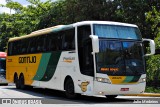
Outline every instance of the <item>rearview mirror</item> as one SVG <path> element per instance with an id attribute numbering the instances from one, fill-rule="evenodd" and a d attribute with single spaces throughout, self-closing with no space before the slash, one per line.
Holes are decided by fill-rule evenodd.
<path id="1" fill-rule="evenodd" d="M 91 53 L 98 53 L 99 51 L 99 41 L 98 36 L 94 35 L 90 35 L 91 40 L 92 38 L 92 42 L 93 52 Z"/>
<path id="2" fill-rule="evenodd" d="M 154 40 L 150 39 L 143 39 L 143 42 L 149 42 L 150 48 L 150 53 L 149 54 L 145 54 L 145 56 L 148 56 L 156 54 L 155 53 L 155 44 Z"/>

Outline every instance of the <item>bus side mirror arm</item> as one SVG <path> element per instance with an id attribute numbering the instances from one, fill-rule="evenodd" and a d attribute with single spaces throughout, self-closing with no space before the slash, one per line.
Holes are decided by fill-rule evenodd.
<path id="1" fill-rule="evenodd" d="M 92 41 L 92 46 L 93 50 L 92 54 L 100 52 L 99 51 L 99 40 L 98 36 L 94 35 L 90 35 L 90 37 Z"/>
<path id="2" fill-rule="evenodd" d="M 150 46 L 150 52 L 151 50 L 150 54 L 146 54 L 143 56 L 148 56 L 156 54 L 155 53 L 155 44 L 154 40 L 150 39 L 142 39 L 143 43 L 145 41 L 149 42 Z"/>

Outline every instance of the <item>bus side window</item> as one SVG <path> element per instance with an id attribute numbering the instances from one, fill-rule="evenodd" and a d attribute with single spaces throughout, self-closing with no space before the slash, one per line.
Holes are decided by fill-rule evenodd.
<path id="1" fill-rule="evenodd" d="M 21 46 L 21 41 L 14 41 L 13 44 L 13 55 L 17 55 L 20 54 Z"/>
<path id="2" fill-rule="evenodd" d="M 50 51 L 50 44 L 51 38 L 50 40 L 51 34 L 47 34 L 45 37 L 45 44 L 44 49 L 45 47 L 46 52 Z"/>
<path id="3" fill-rule="evenodd" d="M 58 50 L 62 50 L 62 32 L 59 32 L 56 37 L 57 42 L 56 43 Z"/>
<path id="4" fill-rule="evenodd" d="M 36 43 L 36 49 L 35 49 L 37 54 L 37 52 L 43 52 L 44 39 L 44 35 L 37 37 L 36 41 L 37 45 Z"/>
<path id="5" fill-rule="evenodd" d="M 38 38 L 34 37 L 33 38 L 29 38 L 29 43 L 28 52 L 31 53 L 35 53 L 36 51 L 36 39 Z"/>
<path id="6" fill-rule="evenodd" d="M 47 43 L 48 41 L 47 40 L 47 36 L 49 35 L 44 35 L 43 41 L 42 52 L 46 52 L 47 50 L 47 45 L 48 47 Z"/>
<path id="7" fill-rule="evenodd" d="M 17 47 L 16 42 L 13 42 L 13 53 L 12 51 L 13 55 L 16 55 L 16 49 L 17 51 L 16 45 Z"/>
<path id="8" fill-rule="evenodd" d="M 13 44 L 12 46 L 13 42 L 9 42 L 8 47 L 8 56 L 10 56 L 14 53 L 12 52 L 13 50 Z"/>
<path id="9" fill-rule="evenodd" d="M 28 46 L 29 42 L 28 38 L 26 39 L 21 40 L 21 54 L 23 54 L 27 53 Z"/>
<path id="10" fill-rule="evenodd" d="M 53 33 L 52 37 L 50 43 L 51 41 L 50 46 L 51 51 L 57 51 L 62 50 L 62 32 L 56 32 L 58 33 Z"/>
<path id="11" fill-rule="evenodd" d="M 62 44 L 63 50 L 74 50 L 75 48 L 75 29 L 70 29 L 65 31 L 64 32 L 63 39 L 63 43 Z"/>
<path id="12" fill-rule="evenodd" d="M 57 42 L 58 40 L 56 35 L 58 34 L 56 33 L 52 33 L 50 34 L 49 34 L 48 38 L 47 38 L 49 43 L 48 46 L 49 46 L 48 49 L 50 51 L 55 51 L 59 50 L 58 43 Z"/>
<path id="13" fill-rule="evenodd" d="M 47 49 L 47 51 L 51 51 L 50 46 L 51 48 L 51 37 L 53 33 L 49 34 L 47 37 L 47 39 L 48 43 L 47 41 L 48 46 L 46 47 Z"/>

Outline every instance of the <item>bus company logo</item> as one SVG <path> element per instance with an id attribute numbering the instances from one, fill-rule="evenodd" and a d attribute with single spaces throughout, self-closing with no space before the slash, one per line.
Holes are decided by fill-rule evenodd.
<path id="1" fill-rule="evenodd" d="M 112 79 L 122 79 L 122 77 L 112 77 Z"/>
<path id="2" fill-rule="evenodd" d="M 89 81 L 85 82 L 82 82 L 81 85 L 79 85 L 82 91 L 85 92 L 87 91 L 87 87 L 89 83 Z"/>
<path id="3" fill-rule="evenodd" d="M 73 61 L 74 59 L 75 61 L 75 57 L 63 57 L 63 62 L 72 63 Z"/>
<path id="4" fill-rule="evenodd" d="M 25 57 L 19 57 L 19 63 L 36 63 L 36 56 L 31 56 L 33 57 L 27 56 Z"/>

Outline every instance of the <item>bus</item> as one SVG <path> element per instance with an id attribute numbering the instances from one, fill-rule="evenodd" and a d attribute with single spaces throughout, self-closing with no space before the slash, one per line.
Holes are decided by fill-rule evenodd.
<path id="1" fill-rule="evenodd" d="M 136 25 L 124 23 L 107 21 L 83 21 L 67 25 L 59 25 L 52 27 L 36 31 L 24 36 L 12 38 L 10 38 L 8 42 L 7 61 L 7 80 L 10 82 L 14 82 L 17 89 L 24 89 L 28 86 L 35 86 L 44 88 L 64 91 L 68 98 L 75 98 L 78 94 L 92 96 L 98 95 L 105 96 L 108 98 L 114 98 L 119 95 L 132 94 L 136 94 L 143 93 L 145 89 L 146 83 L 146 72 L 144 56 L 154 55 L 155 51 L 155 44 L 153 40 L 149 39 L 143 39 L 139 30 Z M 149 53 L 144 54 L 144 48 L 143 41 L 149 42 L 150 49 Z"/>
<path id="2" fill-rule="evenodd" d="M 0 85 L 8 85 L 8 82 L 6 80 L 6 53 L 4 52 L 0 52 Z"/>

